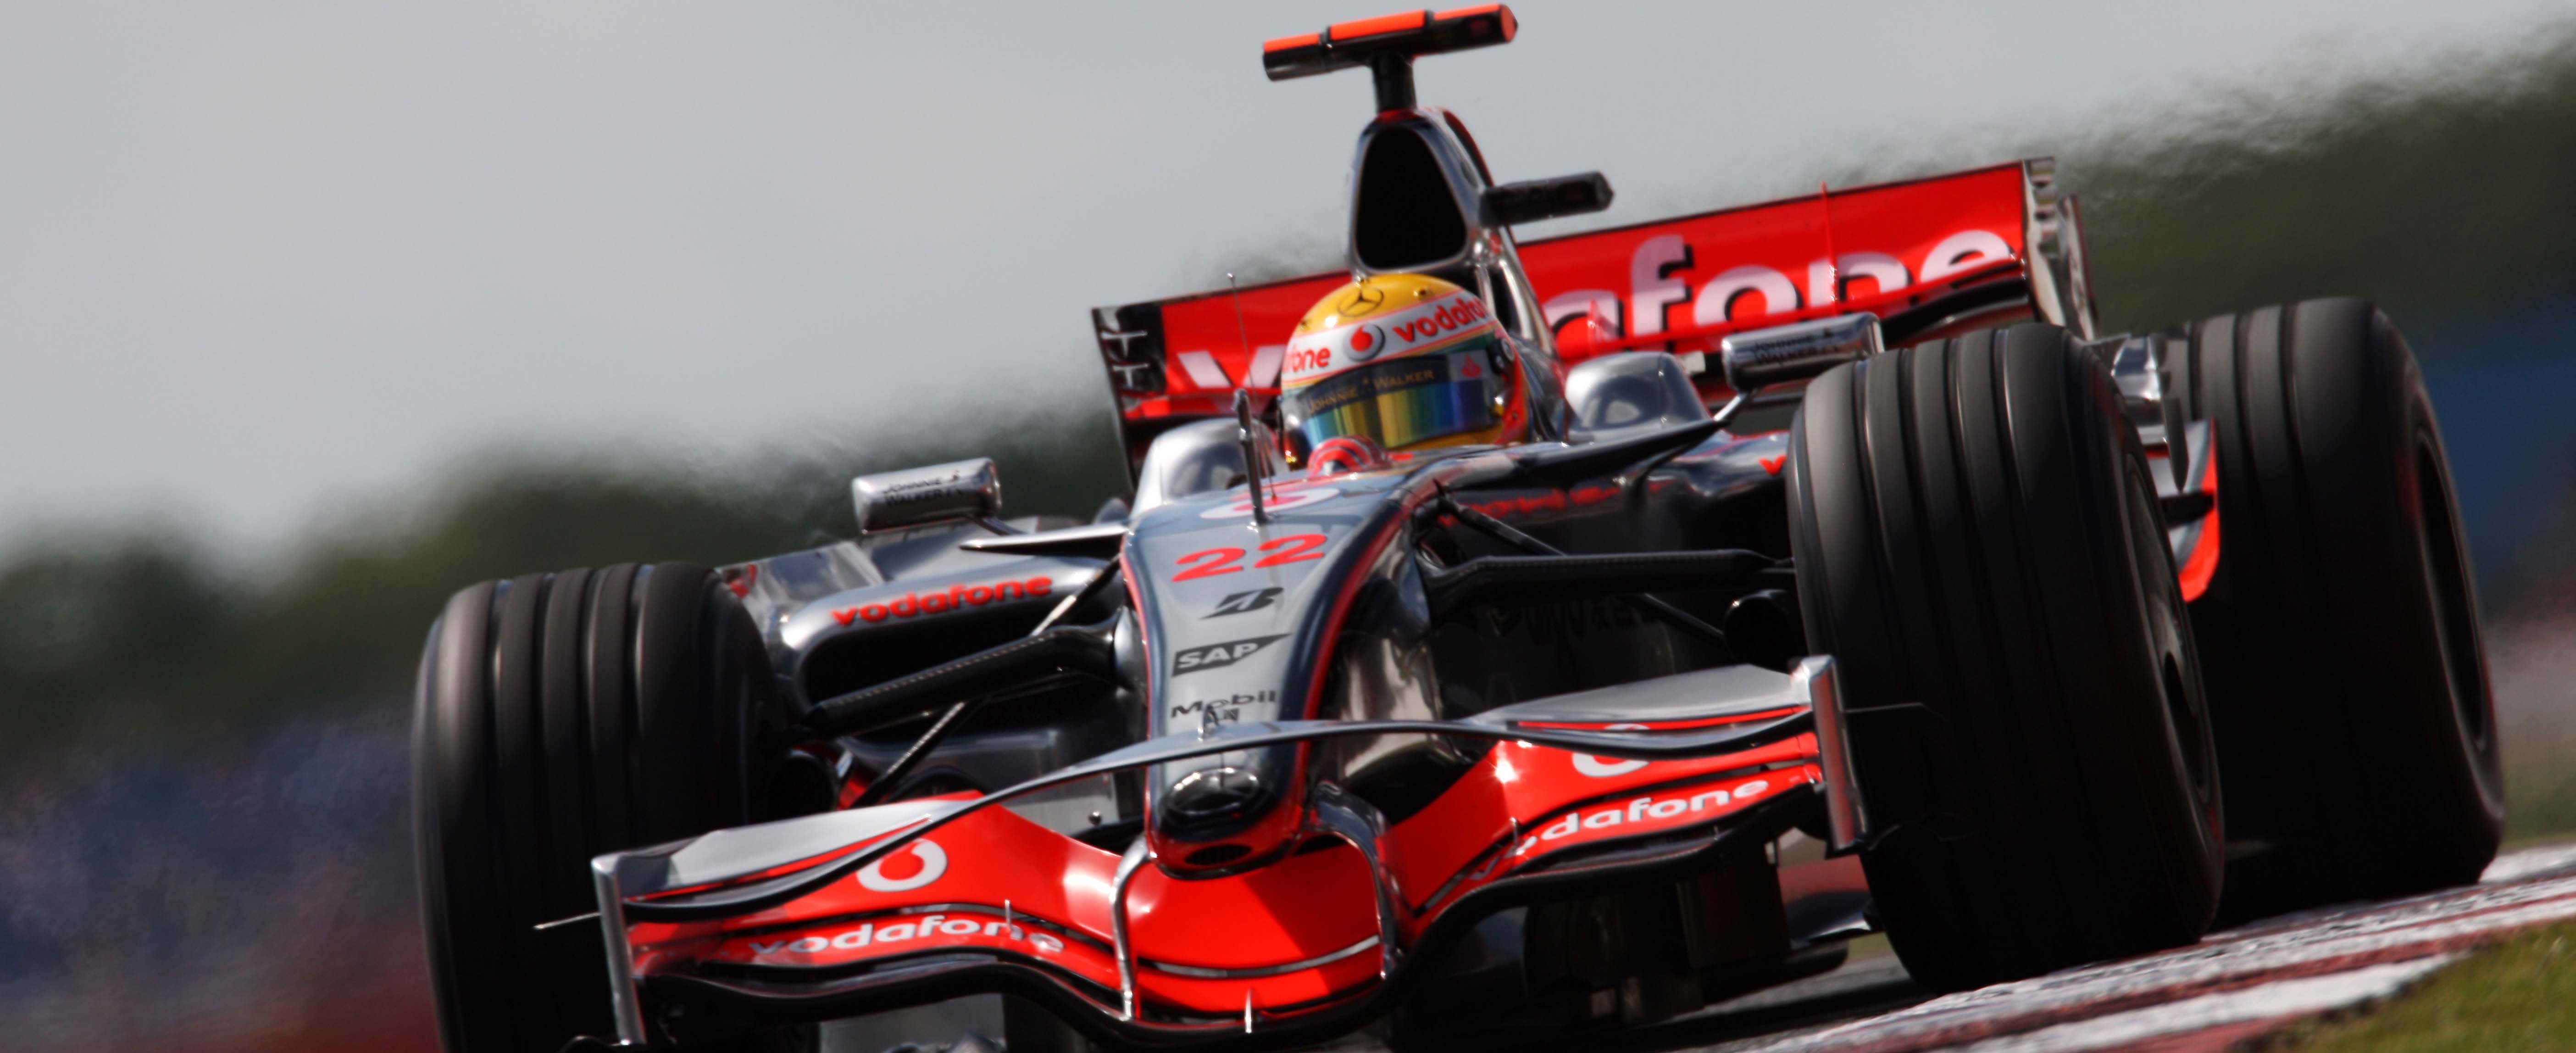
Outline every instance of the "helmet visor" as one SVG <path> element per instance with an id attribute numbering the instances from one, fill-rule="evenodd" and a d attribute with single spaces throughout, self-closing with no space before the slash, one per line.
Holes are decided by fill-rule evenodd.
<path id="1" fill-rule="evenodd" d="M 1331 376 L 1281 395 L 1282 420 L 1293 436 L 1292 442 L 1304 450 L 1339 436 L 1363 436 L 1393 450 L 1496 426 L 1495 396 L 1499 382 L 1486 349 L 1480 347 L 1462 351 L 1391 359 Z"/>

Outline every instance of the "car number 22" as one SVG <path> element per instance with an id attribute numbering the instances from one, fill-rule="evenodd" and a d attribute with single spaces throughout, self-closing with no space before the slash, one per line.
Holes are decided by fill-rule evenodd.
<path id="1" fill-rule="evenodd" d="M 1245 569 L 1239 562 L 1251 553 L 1247 549 L 1229 546 L 1200 550 L 1179 557 L 1176 562 L 1182 569 L 1170 579 L 1177 582 L 1237 572 Z M 1263 568 L 1310 560 L 1320 559 L 1328 538 L 1322 534 L 1299 534 L 1272 539 L 1259 544 L 1258 551 L 1266 554 L 1251 564 L 1252 568 Z"/>

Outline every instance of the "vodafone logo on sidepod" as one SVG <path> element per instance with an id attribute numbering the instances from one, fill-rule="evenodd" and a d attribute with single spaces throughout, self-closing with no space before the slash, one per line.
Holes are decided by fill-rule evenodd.
<path id="1" fill-rule="evenodd" d="M 1054 585 L 1050 577 L 1039 576 L 1023 580 L 1008 580 L 987 585 L 953 584 L 944 592 L 921 593 L 913 592 L 885 603 L 870 603 L 833 610 L 833 618 L 844 627 L 859 621 L 874 622 L 933 614 L 996 602 L 1048 596 Z"/>

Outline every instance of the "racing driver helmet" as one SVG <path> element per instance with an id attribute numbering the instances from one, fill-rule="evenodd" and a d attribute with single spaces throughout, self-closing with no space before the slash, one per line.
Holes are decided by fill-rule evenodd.
<path id="1" fill-rule="evenodd" d="M 1529 417 L 1523 366 L 1512 344 L 1481 298 L 1447 281 L 1418 274 L 1385 274 L 1359 278 L 1320 299 L 1298 323 L 1286 352 L 1278 402 L 1284 442 L 1291 464 L 1304 464 L 1316 448 L 1337 439 L 1363 440 L 1389 451 L 1517 442 L 1529 434 Z"/>

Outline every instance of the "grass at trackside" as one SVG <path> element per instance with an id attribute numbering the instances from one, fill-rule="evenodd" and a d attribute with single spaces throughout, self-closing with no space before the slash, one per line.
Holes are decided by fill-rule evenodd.
<path id="1" fill-rule="evenodd" d="M 2524 846 L 2576 838 L 2576 764 L 2562 751 L 2528 750 L 2508 755 L 2506 769 L 2507 799 L 2507 839 L 2510 846 Z"/>
<path id="2" fill-rule="evenodd" d="M 2374 1012 L 2300 1026 L 2266 1048 L 2304 1053 L 2382 1053 L 2432 1051 L 2576 1050 L 2576 922 L 2537 929 L 2478 952 L 2425 980 L 2405 995 Z"/>
<path id="3" fill-rule="evenodd" d="M 1854 962 L 1891 955 L 1893 952 L 1887 936 L 1883 934 L 1870 934 L 1847 941 L 1847 962 Z"/>

